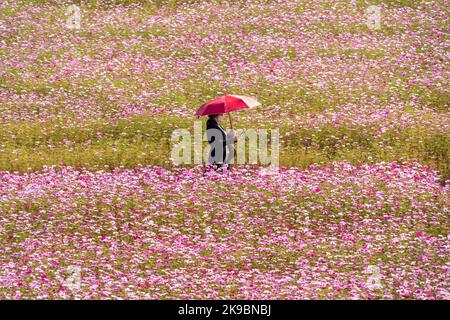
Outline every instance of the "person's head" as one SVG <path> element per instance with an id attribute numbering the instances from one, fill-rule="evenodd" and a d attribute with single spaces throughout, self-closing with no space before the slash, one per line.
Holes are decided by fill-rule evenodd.
<path id="1" fill-rule="evenodd" d="M 224 118 L 224 114 L 215 114 L 207 116 L 210 117 L 208 118 L 217 122 L 222 121 Z"/>

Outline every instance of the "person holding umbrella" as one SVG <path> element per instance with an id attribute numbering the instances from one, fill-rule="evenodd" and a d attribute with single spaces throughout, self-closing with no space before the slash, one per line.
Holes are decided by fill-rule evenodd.
<path id="1" fill-rule="evenodd" d="M 224 114 L 212 114 L 208 115 L 208 119 L 206 123 L 206 133 L 208 142 L 211 147 L 208 163 L 212 165 L 215 165 L 217 170 L 222 171 L 225 169 L 231 170 L 231 160 L 234 155 L 234 142 L 237 142 L 238 138 L 234 130 L 227 133 L 223 127 L 219 123 L 224 119 Z"/>
<path id="2" fill-rule="evenodd" d="M 196 116 L 208 116 L 206 133 L 208 141 L 211 147 L 208 163 L 215 165 L 222 172 L 224 167 L 231 170 L 231 161 L 234 157 L 234 142 L 237 142 L 237 137 L 234 130 L 230 112 L 239 110 L 252 108 L 261 105 L 255 98 L 239 95 L 230 95 L 226 94 L 204 103 L 197 111 Z M 231 130 L 228 134 L 219 123 L 223 120 L 225 113 L 228 113 L 230 122 Z"/>

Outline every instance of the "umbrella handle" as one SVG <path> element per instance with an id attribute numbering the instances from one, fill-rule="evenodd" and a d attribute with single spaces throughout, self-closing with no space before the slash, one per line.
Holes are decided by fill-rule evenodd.
<path id="1" fill-rule="evenodd" d="M 228 113 L 230 124 L 232 131 L 233 129 L 233 125 L 231 115 L 231 113 Z"/>

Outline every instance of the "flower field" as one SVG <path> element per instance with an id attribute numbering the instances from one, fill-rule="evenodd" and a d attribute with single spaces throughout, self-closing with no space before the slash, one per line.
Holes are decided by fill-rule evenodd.
<path id="1" fill-rule="evenodd" d="M 377 0 L 369 1 L 294 0 L 266 1 L 77 1 L 81 14 L 80 29 L 67 28 L 67 7 L 73 2 L 40 0 L 24 1 L 3 0 L 0 5 L 0 299 L 422 299 L 449 299 L 449 183 L 450 178 L 449 45 L 448 1 Z M 229 174 L 204 173 L 201 166 L 176 167 L 170 162 L 171 133 L 178 128 L 193 129 L 195 109 L 206 100 L 225 93 L 255 95 L 263 105 L 254 110 L 236 112 L 233 119 L 236 128 L 277 128 L 280 132 L 280 171 L 269 173 L 254 165 L 239 165 Z M 376 4 L 381 11 L 380 28 L 369 28 L 366 8 Z M 79 271 L 80 286 L 73 288 L 66 281 L 74 267 Z M 377 287 L 370 285 L 375 274 Z"/>
<path id="2" fill-rule="evenodd" d="M 345 161 L 324 168 L 282 170 L 278 174 L 264 175 L 259 170 L 241 168 L 229 176 L 215 173 L 203 174 L 201 168 L 170 171 L 156 167 L 117 169 L 111 172 L 78 171 L 66 167 L 50 168 L 29 175 L 1 174 L 1 199 L 2 265 L 1 298 L 131 298 L 276 299 L 379 298 L 448 299 L 448 203 L 449 189 L 439 186 L 436 175 L 419 164 L 384 163 L 356 167 Z M 80 290 L 69 290 L 62 285 L 66 266 L 79 266 L 83 275 Z M 368 290 L 365 271 L 369 265 L 379 265 L 383 287 L 376 290 Z"/>

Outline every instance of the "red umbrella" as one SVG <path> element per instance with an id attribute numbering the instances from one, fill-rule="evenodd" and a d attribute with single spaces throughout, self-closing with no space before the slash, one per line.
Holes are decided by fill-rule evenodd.
<path id="1" fill-rule="evenodd" d="M 195 114 L 197 116 L 202 116 L 214 114 L 219 114 L 228 113 L 230 121 L 231 127 L 233 129 L 230 112 L 245 109 L 253 108 L 261 105 L 255 98 L 247 96 L 239 95 L 227 95 L 227 94 L 211 100 L 205 103 L 199 108 Z"/>

